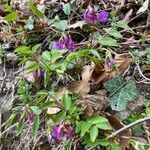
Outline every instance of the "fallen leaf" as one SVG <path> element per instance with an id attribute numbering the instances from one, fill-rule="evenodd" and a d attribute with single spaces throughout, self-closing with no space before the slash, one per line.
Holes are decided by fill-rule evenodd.
<path id="1" fill-rule="evenodd" d="M 125 130 L 124 132 L 120 133 L 118 139 L 119 137 L 119 145 L 121 146 L 122 150 L 125 150 L 126 148 L 130 148 L 129 146 L 131 137 L 132 135 L 132 133 L 130 129 Z M 122 121 L 118 119 L 115 115 L 112 115 L 106 112 L 101 112 L 101 114 L 105 115 L 105 116 L 108 120 L 108 121 L 113 128 L 113 129 L 118 130 L 123 127 L 125 126 L 122 122 Z"/>
<path id="2" fill-rule="evenodd" d="M 144 13 L 148 8 L 149 2 L 149 0 L 146 0 L 143 4 L 139 9 L 136 14 Z"/>
<path id="3" fill-rule="evenodd" d="M 88 94 L 84 95 L 80 101 L 79 102 L 79 103 L 85 110 L 86 115 L 89 116 L 90 116 L 96 113 L 105 109 L 106 109 L 107 106 L 109 106 L 109 103 L 107 95 L 107 91 L 105 90 L 99 90 L 101 91 L 96 91 L 95 94 L 92 95 Z"/>
<path id="4" fill-rule="evenodd" d="M 132 61 L 133 61 L 131 57 L 127 56 L 129 55 L 125 53 L 121 54 L 116 54 L 114 60 L 114 65 L 116 69 L 112 68 L 108 68 L 102 64 L 96 64 L 93 72 L 92 73 L 92 79 L 95 84 L 102 83 L 115 77 L 118 75 L 122 75 L 130 65 Z"/>
<path id="5" fill-rule="evenodd" d="M 91 78 L 93 70 L 94 70 L 94 64 L 90 65 L 92 66 L 88 65 L 83 67 L 83 70 L 81 74 L 82 78 L 82 80 L 72 82 L 72 83 L 67 86 L 67 90 L 72 93 L 78 93 L 85 94 L 89 92 L 90 90 L 90 84 L 89 82 Z"/>
<path id="6" fill-rule="evenodd" d="M 62 110 L 57 107 L 50 107 L 49 109 L 48 107 L 47 114 L 52 114 L 53 115 L 59 113 L 57 112 L 61 112 L 59 111 Z"/>
<path id="7" fill-rule="evenodd" d="M 122 22 L 127 23 L 128 23 L 129 20 L 131 15 L 132 15 L 133 9 L 130 9 L 126 14 L 122 20 Z"/>

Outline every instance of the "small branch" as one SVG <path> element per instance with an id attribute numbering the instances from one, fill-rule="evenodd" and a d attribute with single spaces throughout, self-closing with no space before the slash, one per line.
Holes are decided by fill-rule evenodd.
<path id="1" fill-rule="evenodd" d="M 150 117 L 147 117 L 140 119 L 130 124 L 125 126 L 113 133 L 109 136 L 106 138 L 109 139 L 116 136 L 117 135 L 126 130 L 136 125 L 146 121 L 149 120 L 150 120 Z"/>
<path id="2" fill-rule="evenodd" d="M 4 131 L 1 133 L 0 134 L 0 138 L 6 133 L 18 125 L 19 123 L 17 121 L 17 123 L 9 127 Z"/>
<path id="3" fill-rule="evenodd" d="M 139 65 L 137 63 L 137 66 L 136 66 L 139 72 L 139 73 L 145 80 L 150 82 L 150 79 L 144 76 Z"/>

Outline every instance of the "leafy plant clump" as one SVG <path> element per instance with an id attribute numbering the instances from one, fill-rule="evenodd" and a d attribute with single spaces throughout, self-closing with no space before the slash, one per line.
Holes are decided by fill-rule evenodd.
<path id="1" fill-rule="evenodd" d="M 23 149 L 27 136 L 30 141 L 28 147 L 38 148 L 63 149 L 105 149 L 109 150 L 130 149 L 136 149 L 137 143 L 141 149 L 142 143 L 132 137 L 132 131 L 128 129 L 116 136 L 110 137 L 116 131 L 125 126 L 124 123 L 131 123 L 143 117 L 149 116 L 149 103 L 143 100 L 139 111 L 142 111 L 142 116 L 135 117 L 134 111 L 140 108 L 136 104 L 140 95 L 139 83 L 146 83 L 150 81 L 149 77 L 150 51 L 148 46 L 149 40 L 148 30 L 147 29 L 147 23 L 141 32 L 141 24 L 146 24 L 145 17 L 149 18 L 148 2 L 133 2 L 133 6 L 128 2 L 123 2 L 129 5 L 128 11 L 121 2 L 115 3 L 111 1 L 106 2 L 104 1 L 60 1 L 33 1 L 27 0 L 9 1 L 5 0 L 2 4 L 2 8 L 0 8 L 1 19 L 0 40 L 0 64 L 6 64 L 21 68 L 21 74 L 18 75 L 15 95 L 17 95 L 17 99 L 10 111 L 11 113 L 7 120 L 2 121 L 2 136 L 5 136 L 5 131 L 13 126 L 16 127 L 15 135 L 21 138 L 26 135 L 19 146 Z M 7 60 L 9 50 L 18 58 Z M 123 120 L 118 116 L 123 112 L 129 115 Z M 142 130 L 141 127 L 133 128 L 133 133 L 137 131 Z M 140 15 L 144 17 L 136 20 Z"/>

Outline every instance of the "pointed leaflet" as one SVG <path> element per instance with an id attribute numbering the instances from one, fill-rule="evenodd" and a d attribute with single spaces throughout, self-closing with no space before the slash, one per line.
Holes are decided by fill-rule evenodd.
<path id="1" fill-rule="evenodd" d="M 96 126 L 92 126 L 90 130 L 90 138 L 93 143 L 96 139 L 98 135 L 98 128 Z"/>
<path id="2" fill-rule="evenodd" d="M 40 119 L 39 115 L 37 115 L 34 120 L 33 124 L 32 125 L 32 131 L 35 138 L 36 136 L 37 135 L 40 123 Z"/>

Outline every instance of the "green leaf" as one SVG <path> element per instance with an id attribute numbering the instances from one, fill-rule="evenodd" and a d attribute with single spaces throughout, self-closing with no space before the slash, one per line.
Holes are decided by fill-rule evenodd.
<path id="1" fill-rule="evenodd" d="M 111 95 L 110 99 L 111 107 L 113 110 L 120 111 L 126 108 L 128 104 L 129 101 L 133 101 L 137 96 L 138 95 L 138 91 L 135 83 L 133 82 L 135 81 L 130 80 L 130 81 L 126 83 L 124 80 L 124 83 L 122 77 L 116 77 L 116 78 L 106 82 L 104 85 L 106 89 L 111 93 L 109 94 L 114 94 L 112 95 Z"/>
<path id="2" fill-rule="evenodd" d="M 51 106 L 53 106 L 51 105 L 55 102 L 53 101 L 47 101 L 49 102 L 45 102 L 40 105 L 39 108 L 40 109 L 42 110 L 47 108 Z"/>
<path id="3" fill-rule="evenodd" d="M 19 55 L 25 56 L 29 56 L 33 54 L 33 52 L 26 46 L 22 46 L 18 47 L 16 50 L 15 48 L 15 52 Z"/>
<path id="4" fill-rule="evenodd" d="M 38 115 L 42 113 L 42 111 L 39 107 L 35 106 L 30 106 L 30 108 L 34 113 Z"/>
<path id="5" fill-rule="evenodd" d="M 37 63 L 33 62 L 34 63 L 30 63 L 25 69 L 29 72 L 28 73 L 36 71 L 38 68 L 39 70 L 39 65 Z"/>
<path id="6" fill-rule="evenodd" d="M 96 125 L 99 129 L 108 130 L 112 130 L 112 127 L 107 123 L 104 122 Z"/>
<path id="7" fill-rule="evenodd" d="M 68 21 L 66 20 L 61 20 L 59 21 L 54 23 L 54 25 L 55 25 L 57 29 L 64 31 L 67 29 L 68 25 Z"/>
<path id="8" fill-rule="evenodd" d="M 18 17 L 16 12 L 11 12 L 11 13 L 5 16 L 4 19 L 7 21 L 15 21 Z"/>
<path id="9" fill-rule="evenodd" d="M 75 132 L 78 133 L 81 131 L 82 124 L 86 122 L 84 121 L 79 121 L 81 122 L 77 122 L 76 128 Z"/>
<path id="10" fill-rule="evenodd" d="M 64 110 L 69 110 L 71 106 L 72 102 L 71 99 L 67 93 L 65 93 L 63 97 L 62 103 L 64 108 L 66 109 Z"/>
<path id="11" fill-rule="evenodd" d="M 129 30 L 133 30 L 128 26 L 128 24 L 121 21 L 117 22 L 116 25 L 117 27 Z"/>
<path id="12" fill-rule="evenodd" d="M 59 123 L 60 121 L 65 119 L 66 115 L 66 112 L 62 112 L 64 111 L 60 112 L 53 118 L 53 120 L 55 123 Z"/>
<path id="13" fill-rule="evenodd" d="M 42 58 L 46 60 L 51 61 L 51 55 L 49 51 L 44 51 L 42 54 Z"/>
<path id="14" fill-rule="evenodd" d="M 51 60 L 54 62 L 60 58 L 64 57 L 63 56 L 62 53 L 63 55 L 64 51 L 53 50 L 52 49 L 50 53 L 51 55 Z M 62 63 L 62 62 L 61 61 L 61 63 Z"/>
<path id="15" fill-rule="evenodd" d="M 108 34 L 116 38 L 123 38 L 123 37 L 120 33 L 120 32 L 112 28 L 108 28 L 110 29 L 105 29 L 105 30 L 107 33 Z"/>
<path id="16" fill-rule="evenodd" d="M 90 138 L 93 143 L 96 139 L 98 135 L 98 128 L 96 126 L 92 126 L 90 130 Z"/>
<path id="17" fill-rule="evenodd" d="M 63 5 L 63 10 L 66 15 L 70 15 L 71 9 L 70 3 L 67 3 Z"/>
<path id="18" fill-rule="evenodd" d="M 19 135 L 21 132 L 23 128 L 23 121 L 21 120 L 18 125 L 17 128 L 17 134 Z"/>
<path id="19" fill-rule="evenodd" d="M 96 51 L 98 50 L 92 49 L 91 48 L 91 52 L 92 54 L 100 59 L 101 59 L 100 54 Z"/>
<path id="20" fill-rule="evenodd" d="M 14 115 L 13 113 L 5 123 L 5 125 L 6 127 L 10 125 L 15 119 L 17 115 L 17 113 L 14 113 Z"/>
<path id="21" fill-rule="evenodd" d="M 121 150 L 120 146 L 117 144 L 111 144 L 110 147 L 111 145 L 111 150 Z"/>
<path id="22" fill-rule="evenodd" d="M 104 87 L 111 93 L 113 93 L 115 91 L 121 86 L 125 83 L 124 78 L 121 76 L 117 76 L 117 77 L 104 83 Z"/>
<path id="23" fill-rule="evenodd" d="M 81 137 L 83 137 L 87 131 L 88 133 L 89 131 L 89 130 L 92 124 L 85 122 L 83 124 L 82 122 L 81 133 Z"/>
<path id="24" fill-rule="evenodd" d="M 95 115 L 96 116 L 92 116 L 87 119 L 87 122 L 91 124 L 98 124 L 103 122 L 107 122 L 107 119 L 106 118 L 101 116 Z"/>
<path id="25" fill-rule="evenodd" d="M 39 115 L 37 116 L 36 116 L 32 125 L 32 131 L 35 138 L 36 136 L 37 135 L 40 123 L 40 119 Z"/>
<path id="26" fill-rule="evenodd" d="M 43 19 L 44 18 L 44 14 L 31 2 L 29 2 L 29 7 L 34 15 L 38 17 L 39 19 Z"/>
<path id="27" fill-rule="evenodd" d="M 103 46 L 118 46 L 117 41 L 114 39 L 110 37 L 100 37 L 99 39 L 99 43 Z"/>

